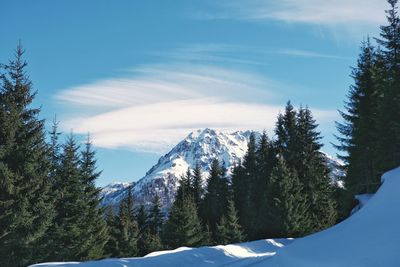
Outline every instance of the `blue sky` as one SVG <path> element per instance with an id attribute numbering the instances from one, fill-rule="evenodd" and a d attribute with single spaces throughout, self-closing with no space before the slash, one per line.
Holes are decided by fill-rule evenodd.
<path id="1" fill-rule="evenodd" d="M 38 0 L 34 1 L 2 0 L 0 4 L 0 62 L 6 62 L 20 39 L 26 49 L 30 77 L 39 92 L 35 103 L 42 106 L 42 116 L 50 122 L 56 114 L 64 133 L 74 132 L 80 137 L 90 132 L 98 153 L 99 167 L 104 172 L 97 183 L 104 185 L 113 181 L 130 181 L 140 179 L 160 156 L 191 131 L 199 128 L 210 127 L 226 131 L 246 129 L 271 131 L 277 114 L 289 99 L 296 105 L 309 105 L 318 121 L 326 145 L 324 150 L 332 154 L 337 153 L 329 143 L 334 141 L 334 121 L 339 119 L 337 109 L 342 108 L 350 81 L 350 66 L 355 65 L 361 40 L 367 35 L 377 36 L 380 24 L 385 23 L 384 10 L 387 6 L 383 0 L 338 0 L 324 1 L 312 0 L 174 1 Z"/>

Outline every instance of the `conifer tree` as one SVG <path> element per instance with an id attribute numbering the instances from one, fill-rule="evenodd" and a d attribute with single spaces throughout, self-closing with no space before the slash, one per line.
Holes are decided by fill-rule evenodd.
<path id="1" fill-rule="evenodd" d="M 87 259 L 88 255 L 85 246 L 87 230 L 86 223 L 88 208 L 88 203 L 86 203 L 80 168 L 79 164 L 80 160 L 78 153 L 79 148 L 71 134 L 63 148 L 63 152 L 60 165 L 57 176 L 57 192 L 56 209 L 57 213 L 51 233 L 52 235 L 52 252 L 47 260 L 65 261 L 74 260 L 80 260 Z"/>
<path id="2" fill-rule="evenodd" d="M 215 234 L 216 226 L 220 219 L 226 212 L 228 205 L 229 191 L 229 187 L 228 182 L 225 176 L 225 171 L 220 165 L 219 161 L 216 159 L 214 159 L 211 167 L 210 174 L 208 179 L 207 184 L 205 195 L 201 205 L 201 217 L 203 222 L 208 225 L 213 235 Z"/>
<path id="3" fill-rule="evenodd" d="M 295 171 L 290 169 L 284 161 L 283 157 L 279 157 L 277 162 L 272 171 L 271 178 L 271 188 L 269 197 L 271 205 L 269 211 L 269 216 L 268 225 L 271 232 L 271 237 L 294 237 L 303 235 L 310 227 L 311 222 L 309 217 L 307 201 L 302 192 L 302 186 L 297 176 Z"/>
<path id="4" fill-rule="evenodd" d="M 0 215 L 0 266 L 25 266 L 30 263 L 34 263 L 43 260 L 46 242 L 44 238 L 54 216 L 53 202 L 51 198 L 50 190 L 51 186 L 48 175 L 50 168 L 48 149 L 45 139 L 44 121 L 38 119 L 40 108 L 31 108 L 32 102 L 36 94 L 32 87 L 32 83 L 26 73 L 27 64 L 23 59 L 24 50 L 18 44 L 15 59 L 2 66 L 5 73 L 0 74 Z"/>
<path id="5" fill-rule="evenodd" d="M 244 235 L 241 228 L 239 222 L 238 216 L 233 200 L 229 200 L 227 214 L 221 217 L 220 221 L 217 225 L 216 230 L 216 243 L 225 245 L 227 244 L 238 243 L 244 240 Z"/>
<path id="6" fill-rule="evenodd" d="M 149 230 L 150 228 L 150 233 L 155 235 L 159 235 L 163 224 L 164 218 L 164 216 L 161 210 L 161 206 L 160 199 L 157 194 L 153 199 L 149 214 L 148 222 Z"/>
<path id="7" fill-rule="evenodd" d="M 204 244 L 205 238 L 200 220 L 197 214 L 197 210 L 194 202 L 191 197 L 187 197 L 182 201 L 176 200 L 171 208 L 169 216 L 164 226 L 162 236 L 162 241 L 169 249 L 173 249 L 182 246 L 196 247 Z"/>
<path id="8" fill-rule="evenodd" d="M 196 164 L 196 165 L 193 171 L 192 180 L 191 184 L 193 193 L 193 199 L 197 207 L 199 208 L 201 204 L 202 196 L 204 195 L 204 191 L 202 183 L 202 172 L 201 168 L 199 164 Z"/>
<path id="9" fill-rule="evenodd" d="M 376 79 L 378 58 L 369 40 L 363 43 L 356 68 L 353 68 L 352 75 L 354 82 L 350 89 L 345 107 L 346 111 L 340 113 L 345 122 L 337 124 L 337 128 L 341 136 L 337 137 L 341 144 L 337 148 L 347 154 L 341 158 L 346 161 L 346 169 L 345 184 L 348 195 L 347 199 L 348 204 L 347 213 L 352 208 L 351 204 L 355 194 L 370 193 L 374 192 L 379 184 L 379 180 L 376 163 L 375 143 L 378 138 L 377 120 L 378 105 L 380 98 L 381 90 L 375 80 Z"/>
<path id="10" fill-rule="evenodd" d="M 144 205 L 142 203 L 138 208 L 135 215 L 135 218 L 137 222 L 139 231 L 140 232 L 148 227 L 148 216 Z"/>
<path id="11" fill-rule="evenodd" d="M 192 196 L 192 184 L 191 186 L 192 175 L 190 169 L 188 168 L 186 175 L 184 175 L 181 177 L 175 198 L 181 201 L 187 197 Z"/>
<path id="12" fill-rule="evenodd" d="M 232 184 L 234 199 L 235 204 L 237 208 L 241 224 L 244 228 L 246 233 L 250 238 L 255 234 L 253 233 L 256 213 L 255 212 L 255 207 L 253 202 L 253 193 L 255 189 L 255 183 L 257 179 L 256 154 L 257 147 L 255 135 L 254 133 L 251 133 L 249 138 L 248 147 L 247 151 L 242 164 L 239 164 L 234 168 L 232 178 Z"/>
<path id="13" fill-rule="evenodd" d="M 95 182 L 97 180 L 101 173 L 96 171 L 96 164 L 95 153 L 92 148 L 92 144 L 88 135 L 88 138 L 85 144 L 85 149 L 82 151 L 81 156 L 80 164 L 81 180 L 84 193 L 84 200 L 88 207 L 87 213 L 85 214 L 86 218 L 85 230 L 84 234 L 86 238 L 85 247 L 87 255 L 85 259 L 97 259 L 102 257 L 104 253 L 103 249 L 109 237 L 107 225 L 105 221 L 104 208 L 100 207 L 100 193 L 101 189 L 96 187 Z"/>
<path id="14" fill-rule="evenodd" d="M 379 129 L 377 143 L 377 153 L 376 157 L 378 160 L 377 166 L 378 172 L 378 177 L 384 172 L 400 165 L 400 124 L 399 120 L 400 114 L 400 20 L 398 12 L 398 0 L 388 0 L 391 9 L 386 10 L 388 25 L 381 26 L 380 38 L 376 41 L 382 46 L 382 53 L 385 63 L 386 80 L 384 89 L 382 93 L 382 99 L 380 104 L 377 118 L 378 128 Z"/>
<path id="15" fill-rule="evenodd" d="M 258 239 L 261 238 L 268 238 L 269 236 L 268 221 L 269 219 L 267 215 L 271 204 L 269 201 L 268 195 L 270 194 L 271 177 L 271 173 L 276 161 L 276 155 L 274 147 L 273 142 L 269 140 L 267 134 L 264 132 L 261 137 L 259 145 L 256 152 L 256 160 L 257 166 L 256 179 L 251 197 L 252 197 L 252 202 L 254 203 L 255 213 L 254 221 L 252 229 L 253 229 L 253 237 Z"/>
<path id="16" fill-rule="evenodd" d="M 137 245 L 139 234 L 139 229 L 137 221 L 136 222 L 133 209 L 134 203 L 133 204 L 132 187 L 128 187 L 127 193 L 125 198 L 120 204 L 119 211 L 119 215 L 116 217 L 118 230 L 116 239 L 118 244 L 118 257 L 133 257 L 138 255 L 138 249 Z"/>

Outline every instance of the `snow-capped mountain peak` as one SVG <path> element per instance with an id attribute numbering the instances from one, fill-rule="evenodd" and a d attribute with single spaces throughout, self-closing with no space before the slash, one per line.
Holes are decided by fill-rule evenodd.
<path id="1" fill-rule="evenodd" d="M 198 163 L 202 169 L 204 180 L 206 179 L 213 159 L 217 158 L 229 172 L 235 163 L 239 162 L 244 156 L 247 150 L 247 146 L 251 131 L 239 131 L 232 133 L 225 133 L 209 128 L 193 131 L 166 154 L 159 159 L 157 163 L 147 172 L 145 176 L 136 183 L 133 187 L 133 192 L 136 202 L 147 204 L 154 198 L 156 194 L 159 196 L 164 207 L 167 208 L 172 204 L 181 177 L 186 174 L 188 169 L 193 169 Z M 113 197 L 111 198 L 104 194 L 105 204 L 117 204 L 119 200 L 123 197 L 126 188 L 122 188 L 121 190 L 113 193 Z"/>

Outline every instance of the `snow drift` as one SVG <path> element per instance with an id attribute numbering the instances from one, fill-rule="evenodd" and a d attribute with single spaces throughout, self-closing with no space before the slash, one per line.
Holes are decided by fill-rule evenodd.
<path id="1" fill-rule="evenodd" d="M 156 252 L 142 258 L 112 259 L 82 263 L 49 263 L 39 264 L 34 266 L 74 266 L 85 267 L 122 266 L 126 267 L 181 266 L 255 266 L 278 267 L 400 267 L 400 229 L 399 225 L 400 217 L 400 167 L 384 174 L 382 178 L 383 184 L 375 195 L 357 212 L 349 218 L 341 223 L 324 231 L 300 239 L 262 240 L 234 245 L 196 248 L 198 249 L 182 248 L 172 251 Z"/>

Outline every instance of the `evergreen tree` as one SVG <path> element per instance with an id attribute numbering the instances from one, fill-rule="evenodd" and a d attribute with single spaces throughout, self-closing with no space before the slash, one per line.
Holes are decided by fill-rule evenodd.
<path id="1" fill-rule="evenodd" d="M 139 231 L 140 232 L 148 227 L 148 216 L 144 205 L 142 203 L 138 208 L 135 215 L 135 218 L 137 222 Z"/>
<path id="2" fill-rule="evenodd" d="M 350 91 L 348 95 L 348 100 L 345 107 L 346 111 L 340 113 L 345 123 L 337 123 L 337 128 L 341 136 L 337 137 L 341 144 L 337 148 L 341 151 L 345 152 L 347 156 L 342 156 L 346 163 L 346 169 L 345 186 L 348 193 L 346 207 L 348 213 L 352 207 L 351 204 L 355 194 L 370 193 L 374 192 L 379 184 L 379 179 L 376 167 L 375 143 L 378 138 L 376 123 L 380 90 L 375 81 L 376 68 L 379 61 L 377 61 L 374 49 L 368 40 L 363 44 L 356 68 L 353 68 L 352 76 L 354 80 L 354 85 L 350 87 Z"/>
<path id="3" fill-rule="evenodd" d="M 255 212 L 255 203 L 251 201 L 253 201 L 253 194 L 255 190 L 255 185 L 257 178 L 257 170 L 256 153 L 257 147 L 255 135 L 254 133 L 251 133 L 248 144 L 248 148 L 245 156 L 243 160 L 243 164 L 235 166 L 232 177 L 232 185 L 234 197 L 234 201 L 236 206 L 237 207 L 241 225 L 243 226 L 247 235 L 251 238 L 254 236 L 254 227 L 256 213 Z"/>
<path id="4" fill-rule="evenodd" d="M 45 141 L 44 121 L 38 119 L 40 109 L 30 107 L 36 94 L 32 88 L 32 83 L 25 72 L 27 64 L 22 58 L 24 53 L 22 46 L 18 45 L 15 59 L 3 66 L 4 73 L 0 75 L 0 266 L 25 266 L 30 263 L 34 263 L 43 260 L 46 243 L 45 235 L 54 216 L 53 203 L 50 192 L 51 185 L 48 175 L 50 171 L 50 165 L 48 153 L 48 147 Z"/>
<path id="5" fill-rule="evenodd" d="M 299 179 L 303 187 L 303 193 L 307 198 L 309 206 L 309 210 L 313 223 L 308 233 L 310 233 L 321 230 L 333 225 L 336 222 L 337 216 L 336 204 L 333 197 L 334 190 L 329 177 L 329 171 L 323 155 L 320 151 L 322 147 L 320 133 L 316 130 L 318 126 L 312 116 L 311 111 L 307 108 L 300 108 L 297 117 L 297 133 L 298 137 L 297 146 L 295 157 L 297 164 L 294 168 Z"/>
<path id="6" fill-rule="evenodd" d="M 218 160 L 214 159 L 211 166 L 210 175 L 208 179 L 207 184 L 205 195 L 201 205 L 201 211 L 202 221 L 209 226 L 210 229 L 214 236 L 217 224 L 221 218 L 226 212 L 228 206 L 229 190 L 228 182 L 225 176 L 225 171 L 220 165 Z"/>
<path id="7" fill-rule="evenodd" d="M 386 81 L 383 89 L 381 102 L 379 108 L 377 119 L 377 128 L 379 129 L 377 143 L 377 167 L 378 177 L 384 172 L 400 165 L 400 123 L 399 119 L 400 115 L 400 19 L 398 13 L 398 0 L 389 0 L 390 9 L 386 11 L 387 15 L 388 25 L 381 26 L 381 30 L 380 39 L 377 39 L 378 44 L 383 48 L 381 52 L 385 62 Z"/>
<path id="8" fill-rule="evenodd" d="M 192 180 L 191 184 L 193 193 L 193 198 L 195 203 L 198 208 L 200 207 L 202 199 L 203 194 L 204 196 L 204 191 L 202 183 L 202 173 L 201 168 L 199 164 L 196 164 L 196 165 L 193 171 Z"/>
<path id="9" fill-rule="evenodd" d="M 82 185 L 80 166 L 79 167 L 80 159 L 78 155 L 78 147 L 72 135 L 68 137 L 66 144 L 63 147 L 63 152 L 60 165 L 57 176 L 57 192 L 56 207 L 57 215 L 53 224 L 51 233 L 52 247 L 53 249 L 47 260 L 66 261 L 87 259 L 88 255 L 85 245 L 86 241 L 86 235 L 88 230 L 86 223 L 88 208 L 88 204 L 85 200 L 84 189 Z"/>
<path id="10" fill-rule="evenodd" d="M 120 227 L 119 229 L 120 222 L 119 217 L 115 214 L 114 209 L 112 206 L 110 206 L 106 208 L 105 214 L 105 218 L 109 232 L 109 238 L 106 243 L 104 247 L 104 255 L 107 257 L 118 257 L 120 249 L 119 248 L 119 233 Z"/>
<path id="11" fill-rule="evenodd" d="M 196 247 L 204 244 L 205 240 L 205 236 L 197 213 L 196 205 L 191 197 L 188 197 L 182 201 L 176 200 L 173 205 L 170 211 L 169 217 L 164 226 L 162 236 L 162 241 L 169 249 L 173 249 L 182 246 Z"/>
<path id="12" fill-rule="evenodd" d="M 190 169 L 188 168 L 186 175 L 183 175 L 180 180 L 179 182 L 179 186 L 175 197 L 177 200 L 181 201 L 186 198 L 192 196 L 192 187 L 191 183 L 192 177 Z"/>
<path id="13" fill-rule="evenodd" d="M 161 210 L 161 205 L 159 197 L 156 195 L 153 200 L 152 203 L 149 214 L 148 223 L 150 231 L 150 233 L 155 235 L 159 235 L 163 224 L 164 218 L 164 216 Z"/>
<path id="14" fill-rule="evenodd" d="M 231 199 L 228 204 L 228 208 L 226 216 L 222 216 L 220 221 L 217 225 L 216 232 L 216 240 L 218 244 L 222 244 L 224 245 L 228 244 L 237 243 L 243 241 L 244 237 L 241 227 L 239 223 L 238 215 L 233 201 Z"/>
<path id="15" fill-rule="evenodd" d="M 271 173 L 276 161 L 276 155 L 273 143 L 268 138 L 265 131 L 261 137 L 259 145 L 256 154 L 257 171 L 256 180 L 253 188 L 252 199 L 252 203 L 255 203 L 254 207 L 255 209 L 255 214 L 253 226 L 253 237 L 257 239 L 262 238 L 268 238 L 269 236 L 268 221 L 269 219 L 267 215 L 271 204 L 269 201 L 268 195 L 270 194 L 271 177 Z"/>
<path id="16" fill-rule="evenodd" d="M 133 212 L 133 204 L 132 188 L 128 187 L 127 193 L 125 198 L 120 204 L 119 211 L 119 215 L 116 217 L 117 221 L 117 236 L 116 238 L 118 246 L 118 257 L 133 257 L 138 255 L 138 248 L 137 244 L 139 235 L 139 228 Z"/>
<path id="17" fill-rule="evenodd" d="M 85 144 L 85 148 L 81 155 L 80 167 L 82 184 L 84 193 L 84 200 L 88 207 L 87 213 L 85 215 L 86 217 L 85 232 L 84 232 L 86 240 L 84 249 L 86 249 L 86 259 L 97 259 L 102 257 L 104 253 L 103 249 L 109 237 L 108 230 L 104 214 L 104 208 L 100 207 L 100 193 L 101 189 L 96 187 L 95 182 L 97 180 L 101 173 L 96 171 L 96 167 L 95 152 L 93 151 L 91 142 L 88 135 L 88 138 Z"/>
<path id="18" fill-rule="evenodd" d="M 161 250 L 163 247 L 161 243 L 160 235 L 152 234 L 149 228 L 147 227 L 140 233 L 138 241 L 138 255 L 142 257 L 152 252 Z"/>
<path id="19" fill-rule="evenodd" d="M 309 217 L 307 201 L 302 192 L 302 186 L 295 172 L 289 168 L 282 157 L 279 158 L 271 174 L 271 188 L 269 197 L 271 205 L 269 211 L 268 218 L 269 216 L 268 225 L 271 232 L 271 237 L 294 237 L 303 235 L 305 230 L 309 229 L 311 222 Z"/>

